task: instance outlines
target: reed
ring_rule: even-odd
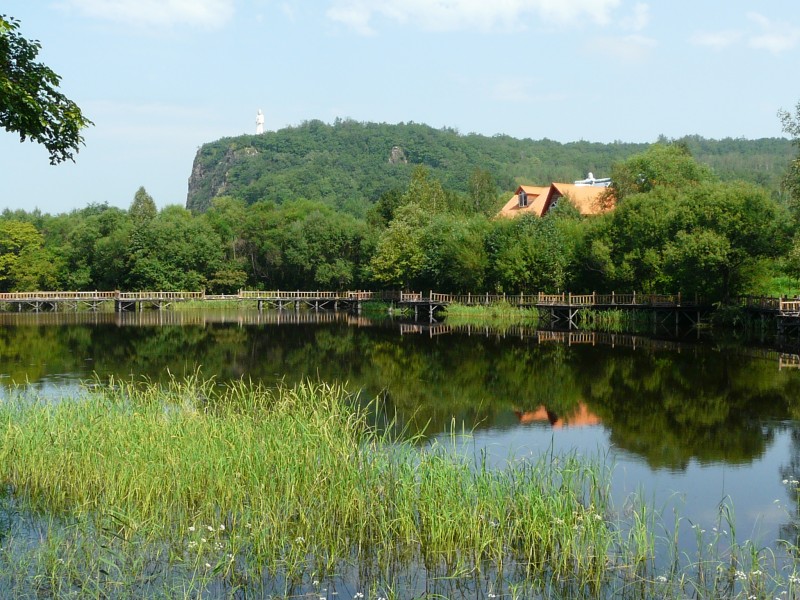
[[[497,302],[488,305],[472,306],[455,303],[448,305],[445,311],[448,321],[457,324],[471,322],[483,322],[496,319],[521,321],[527,324],[536,324],[540,318],[537,308],[521,308],[505,302]]]
[[[652,325],[653,321],[653,315],[639,311],[628,311],[619,309],[613,310],[604,310],[582,309],[578,312],[578,327],[583,330],[591,331],[614,332],[618,332],[635,330],[644,326]]]
[[[645,506],[638,507],[624,524],[609,503],[607,467],[574,455],[544,455],[537,461],[513,461],[504,469],[487,468],[446,442],[420,450],[418,440],[402,441],[369,426],[371,406],[363,407],[343,386],[311,383],[271,388],[242,381],[223,385],[194,376],[162,385],[112,381],[77,398],[56,402],[17,397],[0,401],[0,490],[0,517],[1,534],[0,590],[61,597],[136,596],[231,596],[241,593],[290,595],[315,591],[330,581],[349,582],[352,595],[372,591],[374,596],[407,597],[423,590],[444,589],[451,598],[463,584],[466,596],[496,588],[510,595],[534,593],[562,597],[591,597],[613,588],[621,572],[636,573],[637,582],[652,580],[653,525]]]

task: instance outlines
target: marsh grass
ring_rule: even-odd
[[[475,306],[469,306],[456,303],[448,305],[444,312],[447,318],[447,322],[455,325],[473,323],[481,323],[485,324],[487,320],[512,320],[529,324],[536,324],[539,320],[538,310],[534,308],[520,308],[505,302],[498,302],[487,305]]]
[[[364,407],[343,386],[309,383],[271,388],[242,381],[223,385],[194,376],[161,386],[112,381],[75,399],[54,402],[18,397],[0,402],[0,486],[8,492],[1,499],[0,590],[19,596],[84,597],[227,597],[240,593],[290,595],[316,593],[336,581],[343,593],[402,598],[422,595],[450,597],[494,593],[511,597],[613,597],[616,590],[641,590],[644,598],[657,589],[678,596],[688,585],[683,571],[671,571],[668,585],[654,580],[654,518],[643,503],[618,516],[610,504],[607,467],[574,455],[543,454],[538,461],[513,461],[504,469],[491,469],[444,442],[421,450],[415,440],[403,441],[369,426],[371,406]],[[706,590],[714,559],[700,557],[694,564],[705,578],[694,587]],[[750,563],[761,565],[757,551]]]
[[[642,311],[631,311],[619,309],[603,310],[582,309],[578,313],[578,328],[590,331],[614,332],[631,331],[643,327],[652,325],[653,321],[653,316]]]

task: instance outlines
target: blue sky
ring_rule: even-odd
[[[489,135],[500,134],[533,139],[652,142],[661,134],[672,137],[695,133],[709,138],[782,136],[777,110],[792,110],[800,99],[796,70],[800,60],[800,4],[795,0],[410,0],[5,0],[0,12],[20,19],[22,35],[42,42],[41,60],[62,76],[62,89],[96,125],[85,132],[86,145],[72,162],[50,167],[46,150],[0,129],[0,207],[59,213],[99,202],[127,208],[142,184],[160,205],[185,203],[188,179],[197,147],[221,137],[255,132],[256,111],[262,108],[270,131],[316,118],[330,123],[337,117],[386,123],[415,122]]]

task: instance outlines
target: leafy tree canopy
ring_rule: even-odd
[[[0,123],[7,131],[19,133],[20,141],[30,139],[45,146],[49,152],[51,165],[73,159],[73,153],[77,153],[84,140],[80,131],[93,123],[84,116],[78,106],[58,90],[60,77],[47,66],[35,60],[41,47],[39,41],[30,41],[19,34],[19,20],[0,14]]]

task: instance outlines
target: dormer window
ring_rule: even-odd
[[[528,198],[527,194],[524,190],[520,190],[519,195],[518,193],[519,203],[519,208],[523,208],[527,207],[528,203]]]

